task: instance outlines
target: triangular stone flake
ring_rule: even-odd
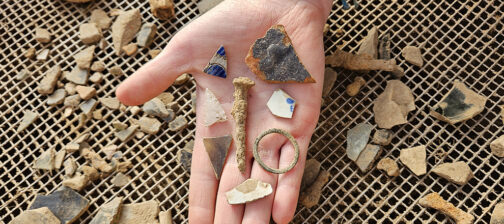
[[[207,88],[205,91],[205,106],[206,110],[205,115],[204,122],[207,127],[212,125],[217,122],[222,122],[227,120],[227,118],[223,108],[222,107],[217,98],[211,90]]]
[[[216,53],[214,55],[210,60],[208,64],[204,69],[203,72],[204,72],[211,75],[223,78],[227,78],[227,59],[224,47],[220,46]]]
[[[231,145],[232,137],[231,135],[225,135],[225,136],[205,138],[203,139],[203,143],[207,152],[211,162],[217,179],[221,179],[220,178],[230,145]]]

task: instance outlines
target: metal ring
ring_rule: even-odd
[[[290,170],[297,164],[299,156],[299,147],[297,142],[293,136],[291,134],[284,130],[275,128],[272,128],[260,134],[256,139],[253,148],[253,154],[255,159],[263,169],[272,173],[280,174],[288,172]],[[287,138],[291,143],[294,147],[295,151],[295,157],[294,159],[289,166],[283,169],[275,169],[267,166],[261,159],[258,152],[258,146],[261,139],[265,136],[272,133],[276,133],[281,134]]]

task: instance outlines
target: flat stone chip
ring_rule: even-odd
[[[138,45],[134,43],[130,43],[130,44],[123,46],[122,49],[128,57],[129,56],[130,56],[137,52],[138,48]]]
[[[64,158],[66,154],[66,151],[62,149],[60,150],[59,151],[55,153],[54,162],[54,168],[56,169],[60,169],[63,164]]]
[[[17,129],[18,134],[19,133],[23,131],[34,122],[39,118],[39,117],[38,113],[27,110],[25,110],[24,113],[22,120],[19,125]]]
[[[36,28],[35,31],[35,40],[36,40],[41,43],[49,43],[51,40],[51,35],[47,29],[40,28]]]
[[[95,47],[94,45],[91,45],[73,56],[73,57],[76,62],[77,66],[82,69],[90,69],[92,60],[93,60]]]
[[[59,219],[46,207],[41,207],[41,208],[30,210],[26,210],[12,220],[11,220],[10,224],[29,224],[33,223],[44,224],[59,224],[61,223]]]
[[[125,141],[127,140],[135,133],[139,126],[137,125],[133,125],[124,130],[120,131],[114,133],[116,137],[118,137],[121,141]]]
[[[82,69],[77,66],[75,66],[70,73],[68,73],[65,77],[65,79],[78,85],[84,85],[87,83],[88,79],[89,73],[87,69]]]
[[[425,174],[427,170],[426,155],[426,146],[422,145],[406,149],[402,149],[400,152],[400,157],[399,157],[402,163],[410,169],[415,175],[420,176]]]
[[[25,79],[30,76],[31,76],[31,71],[30,73],[27,69],[23,69],[17,73],[15,77],[16,80],[21,81]]]
[[[100,206],[100,208],[98,212],[93,218],[90,222],[89,224],[113,224],[118,223],[119,216],[121,209],[123,198],[121,197],[115,197],[113,200]]]
[[[100,72],[95,72],[94,74],[89,77],[89,81],[94,83],[97,84],[101,83],[103,80],[104,75]]]
[[[504,135],[502,135],[490,143],[491,153],[498,157],[504,157]]]
[[[125,186],[130,182],[131,178],[128,176],[124,174],[119,172],[111,179],[111,183],[115,186],[117,187],[121,187]]]
[[[158,120],[155,118],[143,117],[139,119],[139,123],[138,121],[141,131],[142,131],[149,134],[153,134],[153,135],[158,133],[161,127],[162,123]]]
[[[157,26],[153,23],[147,23],[143,24],[138,33],[136,38],[139,47],[149,47],[154,39],[157,31]]]
[[[377,145],[369,144],[367,144],[365,148],[364,148],[355,162],[359,168],[362,172],[367,172],[372,167],[371,165],[373,164],[377,157],[381,152],[381,147]]]
[[[292,45],[292,43],[288,35],[285,30],[283,25],[274,25],[269,29],[264,37],[257,39],[250,49],[245,61],[253,73],[254,73],[261,79],[270,83],[314,83],[315,81],[306,69],[299,59]]]
[[[473,173],[470,168],[465,162],[459,161],[460,162],[448,163],[444,163],[434,167],[432,171],[441,177],[445,178],[451,182],[461,185],[463,185],[467,184],[472,177],[474,177]]]
[[[216,177],[219,181],[223,168],[232,140],[232,135],[224,135],[226,136],[203,138],[203,143],[207,153],[210,159]]]
[[[119,109],[120,105],[120,103],[118,99],[114,97],[102,97],[104,98],[99,98],[99,102],[106,107],[110,109],[116,110]]]
[[[120,213],[119,224],[158,224],[157,216],[159,212],[159,206],[158,202],[154,200],[150,200],[145,202],[132,204],[124,204]]]
[[[37,61],[41,61],[43,62],[47,60],[49,56],[50,50],[48,49],[43,49],[42,51],[37,54],[36,59]]]
[[[386,129],[378,129],[380,130],[376,130],[373,136],[372,141],[372,142],[376,144],[385,146],[390,144],[393,138],[393,134],[395,134],[391,131]]]
[[[88,117],[89,117],[93,114],[92,113],[96,107],[98,103],[95,99],[90,99],[80,104],[80,108],[83,113]]]
[[[328,67],[325,68],[324,77],[324,82],[323,86],[322,97],[327,97],[332,89],[337,78],[337,73],[332,68]]]
[[[112,145],[108,145],[102,148],[101,150],[106,156],[105,158],[109,160],[111,160],[115,152],[117,151],[118,147],[117,145],[111,144]]]
[[[110,68],[109,72],[111,73],[109,74],[112,74],[116,76],[120,76],[125,74],[124,73],[121,68],[120,66],[112,66],[114,67]]]
[[[25,57],[29,59],[33,59],[35,57],[36,53],[36,49],[34,48],[31,48],[27,49],[24,55]]]
[[[358,124],[347,132],[347,144],[346,153],[349,158],[353,161],[356,161],[362,151],[366,146],[369,140],[370,135],[373,128],[373,126],[369,124],[365,123],[362,123]]]
[[[203,70],[205,73],[222,78],[226,78],[227,76],[227,59],[224,47],[221,45],[217,51],[214,55],[210,60],[206,67]]]
[[[253,179],[248,179],[243,182],[234,188],[226,192],[226,196],[228,203],[232,205],[235,204],[242,204],[260,199],[265,197],[269,195],[273,192],[271,185],[268,183],[263,182],[259,180]]]
[[[314,183],[302,192],[301,193],[299,199],[300,203],[307,208],[310,208],[316,205],[317,205],[321,195],[323,186],[328,182],[330,176],[329,172],[325,171],[326,170],[321,170]]]
[[[56,66],[51,67],[46,73],[43,79],[41,80],[39,85],[37,89],[40,94],[52,94],[59,78],[61,73],[61,67],[58,65],[54,65]]]
[[[88,100],[96,95],[96,89],[92,87],[86,86],[80,86],[80,85],[76,87],[76,90],[79,95],[81,99],[86,100]]]
[[[359,47],[357,54],[370,56],[369,57],[372,59],[377,59],[378,57],[378,30],[376,26],[372,28],[371,28],[368,33],[366,37],[364,38]]]
[[[32,203],[29,208],[30,210],[39,208],[46,207],[63,223],[71,223],[78,219],[87,209],[89,205],[89,200],[85,198],[78,193],[71,189],[67,187],[60,187],[59,189],[48,195],[37,195]]]
[[[391,80],[387,82],[387,86],[384,92],[377,97],[374,102],[373,109],[375,120],[379,128],[389,129],[397,125],[403,124],[407,123],[407,116],[409,112],[415,110],[416,108],[414,101],[414,97],[410,88],[400,81],[398,80]]]
[[[149,54],[152,60],[154,58],[161,53],[161,50],[155,49],[153,50],[149,50],[148,54]]]
[[[389,158],[384,158],[380,160],[377,165],[377,169],[385,171],[388,174],[386,175],[392,176],[394,177],[399,176],[400,172],[399,168],[396,162],[393,160]]]
[[[159,224],[173,224],[172,216],[171,211],[172,210],[167,210],[169,211],[161,211],[159,214]]]
[[[441,100],[431,109],[430,114],[434,117],[440,120],[453,124],[467,120],[472,118],[477,115],[483,111],[487,100],[487,98],[483,96],[478,94],[467,87],[459,80],[455,80],[453,87]]]
[[[437,193],[433,192],[421,198],[418,202],[421,206],[435,209],[448,216],[454,220],[458,224],[472,224],[474,221],[474,216],[461,210],[453,205],[453,204],[446,201]]]
[[[169,123],[169,130],[174,131],[179,131],[186,127],[187,125],[187,121],[183,115],[176,117],[174,120]]]
[[[131,9],[133,10],[126,11],[120,14],[112,25],[112,38],[115,51],[116,55],[120,55],[121,51],[122,51],[122,47],[126,45],[134,39],[141,26],[141,15],[139,9]]]
[[[407,46],[403,48],[401,52],[406,61],[414,65],[421,67],[423,66],[423,58],[421,52],[419,48],[415,46]]]
[[[77,174],[70,178],[62,181],[62,185],[70,188],[76,191],[81,191],[84,187],[88,185],[89,181],[89,177],[87,175],[83,175],[79,173],[77,173]]]
[[[48,97],[47,102],[48,105],[53,106],[63,103],[66,96],[66,91],[63,89],[57,89]]]
[[[91,68],[90,66],[91,71],[99,72],[103,72],[105,69],[105,64],[101,61],[96,61],[92,63]]]
[[[162,118],[168,117],[170,115],[165,105],[158,97],[152,99],[147,102],[142,106],[142,110],[148,115],[155,116]]]
[[[321,165],[317,160],[313,159],[308,159],[310,160],[306,160],[300,190],[302,191],[313,184],[319,174]]]
[[[504,224],[504,202],[501,202],[497,204],[496,205],[491,216],[490,224]]]
[[[93,44],[99,42],[102,37],[101,29],[94,23],[85,23],[81,25],[79,29],[79,37],[84,44]]]
[[[52,148],[42,153],[34,162],[33,168],[36,169],[52,171],[55,167],[54,168],[55,153],[56,155],[54,148]]]
[[[227,121],[227,118],[224,110],[219,102],[217,98],[214,94],[210,89],[206,88],[205,91],[205,103],[204,101],[205,106],[204,121],[205,126],[209,127],[210,126],[217,122],[222,122]]]
[[[112,19],[108,16],[106,12],[101,9],[96,9],[91,12],[90,21],[91,23],[95,23],[100,29],[104,30],[109,28],[112,22]]]
[[[273,92],[267,103],[268,108],[272,114],[278,117],[287,118],[291,119],[293,115],[296,102],[292,97],[282,90],[278,89]]]
[[[75,108],[79,106],[81,100],[78,94],[74,94],[76,95],[71,95],[66,97],[64,101],[64,106],[67,107]]]

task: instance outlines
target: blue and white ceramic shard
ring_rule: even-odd
[[[204,69],[203,71],[208,74],[219,77],[224,78],[228,77],[227,76],[227,60],[225,51],[223,46],[220,46],[216,53],[214,55],[210,60],[208,64]]]

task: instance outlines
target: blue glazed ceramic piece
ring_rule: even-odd
[[[220,46],[216,53],[214,55],[210,60],[208,64],[204,69],[203,72],[204,72],[211,75],[223,78],[227,78],[227,60],[225,50],[223,46]]]

